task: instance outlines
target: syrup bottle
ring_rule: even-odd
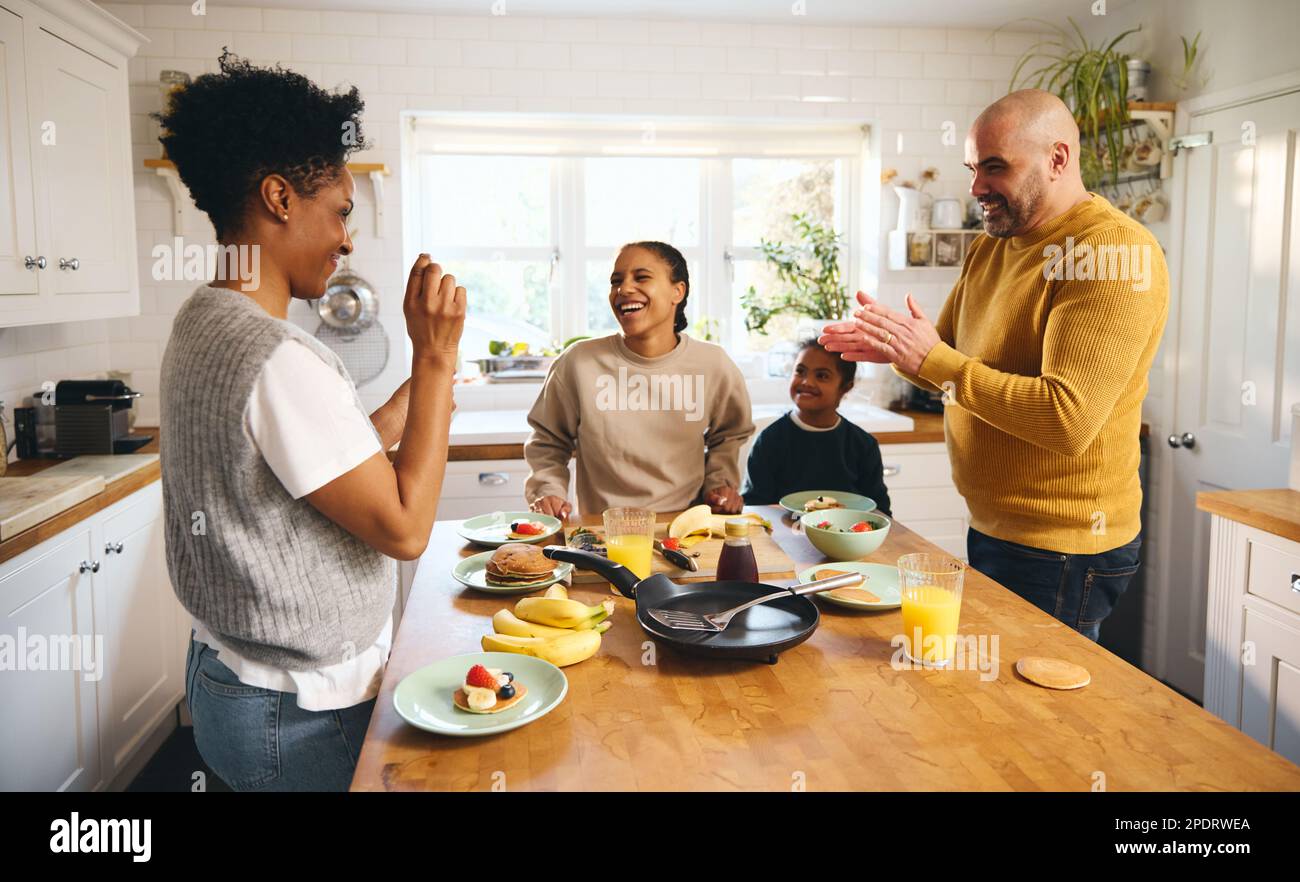
[[[750,522],[746,520],[732,519],[725,522],[725,538],[717,569],[717,580],[722,581],[731,581],[758,582],[758,571],[755,555],[749,537]]]

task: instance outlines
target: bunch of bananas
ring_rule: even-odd
[[[595,654],[600,647],[602,634],[612,624],[609,618],[615,608],[612,598],[591,606],[569,599],[565,588],[557,584],[548,589],[544,596],[523,598],[517,604],[514,611],[502,608],[492,618],[494,633],[486,635],[480,640],[484,651],[510,652],[534,656],[561,667],[581,662]]]

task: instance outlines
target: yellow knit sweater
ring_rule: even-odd
[[[989,536],[1063,553],[1100,553],[1130,542],[1140,530],[1139,431],[1148,375],[1168,314],[1168,273],[1160,245],[1146,229],[1096,195],[1022,237],[1003,239],[981,236],[972,243],[960,276],[935,323],[942,341],[926,357],[913,383],[949,392],[944,423],[955,483],[967,502],[973,527]]]

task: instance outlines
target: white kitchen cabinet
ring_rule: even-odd
[[[82,643],[90,649],[68,657],[79,661],[74,668],[61,661],[54,670],[14,670],[10,663],[0,676],[0,706],[12,724],[0,746],[0,790],[90,790],[108,787],[127,770],[143,764],[142,746],[169,722],[184,694],[184,663],[189,634],[189,618],[175,597],[167,575],[163,544],[161,484],[156,481],[0,566],[0,639],[21,647]],[[79,660],[88,658],[95,665],[84,669]]]
[[[105,318],[138,313],[138,280],[128,97],[127,62],[145,38],[85,0],[0,0],[0,63],[4,143],[0,147],[0,269],[0,326]]]
[[[7,726],[0,742],[0,791],[89,791],[102,786],[98,700],[103,679],[94,679],[103,668],[81,670],[81,644],[89,647],[88,657],[97,667],[103,661],[94,639],[98,631],[94,613],[92,572],[92,527],[87,520],[0,566],[0,640],[4,641],[0,674],[0,703]]]
[[[101,714],[105,721],[102,758],[106,780],[111,780],[165,715],[171,712],[184,692],[184,656],[177,635],[183,632],[188,638],[187,616],[174,594],[168,578],[163,533],[161,483],[155,483],[122,501],[128,505],[112,508],[102,523],[103,544],[96,546],[101,567],[95,578],[96,618],[104,623],[107,664],[105,695],[101,695]]]
[[[907,444],[881,444],[881,452],[893,518],[950,554],[963,560],[967,559],[966,541],[969,524],[969,513],[965,501],[953,483],[950,460],[945,444],[941,442]]]
[[[1218,515],[1211,516],[1209,583],[1206,627],[1204,701],[1206,709],[1292,761],[1300,764],[1300,543]]]

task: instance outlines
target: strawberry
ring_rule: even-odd
[[[526,521],[516,522],[511,525],[512,532],[524,535],[537,535],[542,532],[543,527],[532,522]]]
[[[853,524],[851,528],[852,531],[857,533],[868,532],[873,529],[872,525],[869,522],[864,521]]]
[[[486,688],[495,691],[499,688],[499,684],[483,665],[474,665],[469,671],[465,679],[466,684],[473,687]]]
[[[678,539],[669,537],[661,541],[664,548],[669,550],[678,551],[681,549],[681,544]]]

